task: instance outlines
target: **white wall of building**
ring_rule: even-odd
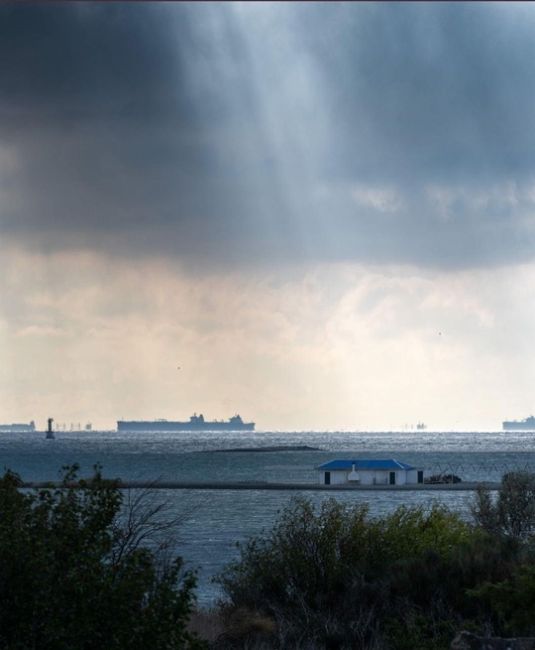
[[[349,473],[349,470],[330,470],[330,485],[344,484],[348,482],[347,477]],[[319,471],[319,481],[321,484],[325,484],[325,471]]]
[[[418,482],[418,469],[414,469],[412,470],[408,470],[407,473],[406,483],[409,484],[417,484]]]
[[[390,472],[393,471],[395,474],[395,485],[402,485],[406,483],[406,470],[400,470],[366,470],[359,472],[361,478],[360,480],[360,484],[365,485],[388,485],[390,482]]]
[[[390,485],[390,472],[394,471],[396,476],[395,485],[418,484],[418,469],[408,470],[401,469],[397,470],[358,470],[359,482],[347,480],[352,470],[343,469],[345,470],[330,470],[330,485],[337,485],[349,483],[354,483],[362,485]],[[325,470],[319,470],[319,483],[325,486]]]

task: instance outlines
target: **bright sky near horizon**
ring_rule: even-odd
[[[225,418],[237,412],[263,429],[398,429],[424,420],[430,428],[499,429],[504,418],[522,418],[535,411],[535,110],[535,5],[517,3],[261,3],[117,3],[1,4],[0,21],[0,421],[80,422],[113,429],[117,418],[187,418],[195,411],[209,418]]]

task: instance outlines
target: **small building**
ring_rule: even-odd
[[[394,459],[366,460],[332,460],[317,467],[319,474],[319,483],[323,485],[337,485],[349,483],[357,485],[395,485],[416,484],[424,482],[424,470]]]

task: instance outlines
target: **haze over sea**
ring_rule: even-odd
[[[258,481],[312,483],[318,480],[314,467],[335,457],[393,458],[426,468],[429,473],[451,472],[468,481],[486,480],[498,482],[504,472],[515,469],[535,470],[535,434],[528,432],[275,432],[151,434],[93,431],[89,432],[56,432],[56,440],[46,440],[42,432],[6,434],[0,438],[0,457],[3,467],[17,472],[27,481],[56,480],[61,466],[79,463],[81,476],[90,476],[94,463],[101,463],[105,476],[128,480],[225,481]],[[210,579],[238,554],[236,543],[271,526],[279,511],[299,492],[251,490],[160,490],[155,497],[168,501],[173,511],[182,514],[177,552],[185,558],[188,567],[199,569],[198,602],[207,606],[216,601],[219,591]],[[388,492],[304,492],[315,504],[332,497],[347,503],[368,502],[372,514],[385,513],[402,504],[428,504],[435,500],[468,515],[472,492]],[[216,450],[276,445],[304,445],[319,447],[320,451],[297,451],[216,453]]]

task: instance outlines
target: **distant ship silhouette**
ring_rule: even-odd
[[[253,431],[255,427],[255,422],[243,422],[242,418],[238,414],[230,418],[226,421],[219,420],[209,421],[205,420],[203,414],[197,415],[195,414],[190,417],[189,421],[169,421],[164,419],[160,419],[151,421],[129,421],[123,420],[117,421],[117,431],[130,432],[138,431],[149,432],[173,432],[196,431]]]
[[[535,431],[535,416],[529,416],[523,420],[517,421],[503,421],[502,426],[503,430],[518,430]]]

